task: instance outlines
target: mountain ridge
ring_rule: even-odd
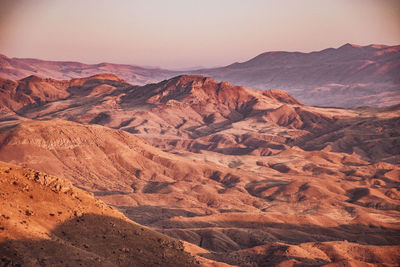
[[[0,61],[0,77],[14,79],[19,79],[34,74],[61,79],[68,79],[88,76],[103,72],[113,73],[121,77],[129,83],[139,85],[158,82],[182,74],[196,74],[208,76],[218,81],[226,81],[246,87],[257,89],[281,89],[289,92],[303,102],[309,105],[348,107],[372,105],[373,106],[385,106],[394,105],[399,99],[400,80],[397,75],[400,68],[400,46],[371,45],[361,46],[346,44],[338,48],[329,48],[309,53],[276,51],[262,53],[244,62],[231,64],[223,67],[186,71],[172,71],[160,69],[147,69],[131,65],[106,63],[92,64],[87,64],[76,62],[63,62],[28,59],[8,58],[3,55]]]

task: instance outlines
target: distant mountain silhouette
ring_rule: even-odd
[[[336,49],[330,48],[321,51],[308,53],[275,51],[263,53],[248,61],[241,63],[235,63],[224,67],[209,69],[198,70],[191,73],[209,76],[217,80],[222,80],[256,89],[271,89],[276,88],[284,90],[290,93],[301,101],[309,105],[345,107],[352,107],[369,105],[378,106],[392,105],[400,102],[400,46],[371,45],[367,46],[362,46],[346,44]]]
[[[172,77],[180,73],[181,72],[167,70],[156,68],[146,68],[132,65],[107,63],[91,64],[86,64],[78,62],[62,61],[51,61],[26,58],[9,58],[6,56],[0,54],[0,77],[10,79],[20,79],[31,75],[35,75],[43,77],[58,79],[65,79],[80,78],[90,76],[101,73],[112,73],[121,77],[132,84],[143,85],[149,83],[161,81],[161,80]]]

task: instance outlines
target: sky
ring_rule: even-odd
[[[25,57],[52,60],[64,60],[91,63],[109,62],[177,69],[196,67],[214,67],[245,61],[267,51],[296,51],[307,52],[320,50],[330,47],[338,47],[346,43],[365,45],[374,44],[400,45],[400,0],[196,0],[29,0],[0,0],[0,53],[10,57]]]

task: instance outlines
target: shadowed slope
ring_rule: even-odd
[[[183,247],[180,242],[150,230],[129,220],[120,213],[101,202],[88,193],[73,187],[70,183],[49,175],[35,171],[0,162],[0,191],[2,200],[0,204],[0,265],[40,266],[44,265],[59,266],[77,266],[81,265],[100,266],[153,266],[157,265],[170,266],[197,266],[195,260],[183,251]]]
[[[399,264],[400,260],[400,248],[392,246],[384,246],[380,247],[367,245],[361,245],[344,241],[345,242],[312,242],[299,245],[287,244],[277,242],[270,245],[262,246],[257,246],[250,249],[242,250],[229,253],[216,253],[207,255],[209,258],[222,260],[231,264],[236,264],[244,267],[251,266],[344,266],[395,266]]]

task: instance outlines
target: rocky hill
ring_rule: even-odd
[[[133,222],[116,210],[96,199],[89,193],[75,187],[69,182],[41,172],[0,162],[0,266],[41,266],[45,265],[58,266],[161,266],[200,266],[195,259],[185,252],[182,243]]]

